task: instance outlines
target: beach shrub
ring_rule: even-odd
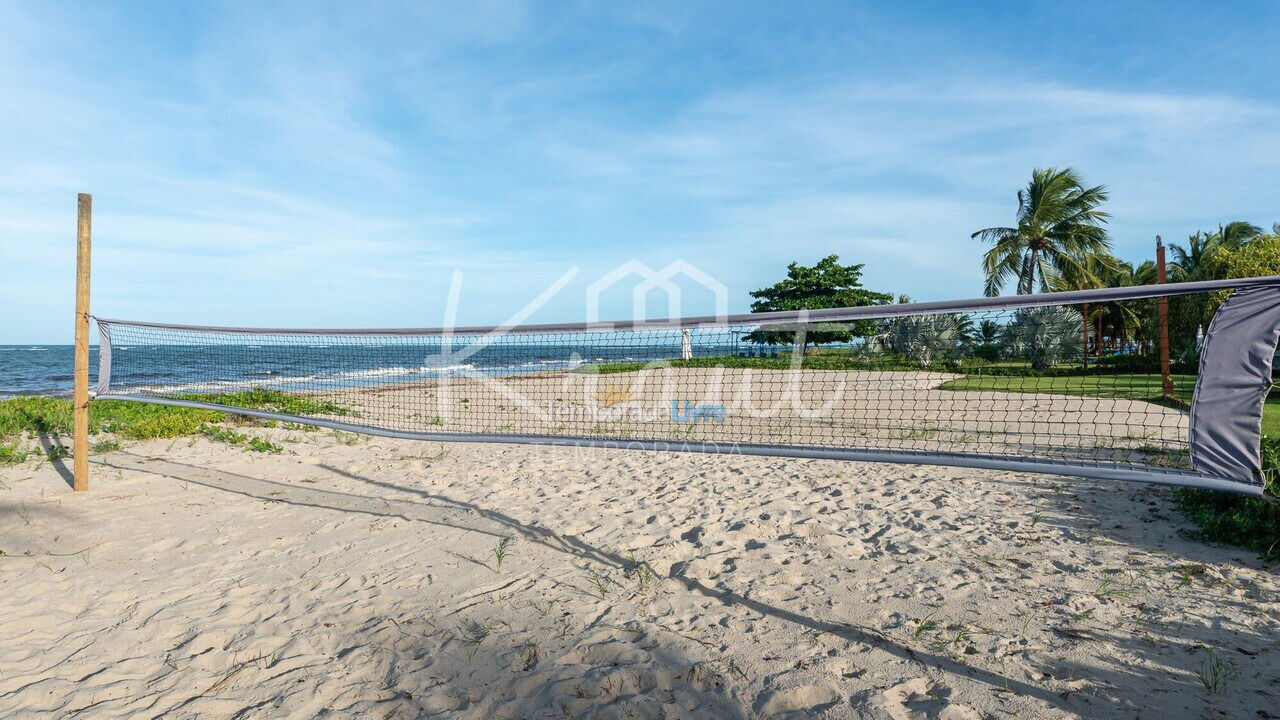
[[[0,465],[4,465],[19,464],[26,461],[30,453],[16,444],[10,443],[0,443]]]
[[[994,362],[1000,360],[1002,356],[1002,349],[1000,345],[996,343],[991,343],[981,342],[972,346],[970,351],[973,357],[986,362]]]
[[[175,412],[159,414],[152,417],[143,417],[120,423],[113,422],[106,425],[107,429],[125,438],[139,440],[172,438],[195,434],[207,423],[220,421],[225,416],[215,412],[182,408],[167,408],[171,410],[182,410],[186,412]]]
[[[218,412],[105,400],[91,400],[89,407],[89,434],[109,432],[133,439],[165,438],[197,432],[201,423],[220,421],[224,416]],[[42,434],[71,435],[73,428],[73,413],[71,399],[44,397],[18,397],[0,400],[0,436],[22,435],[33,436]]]
[[[969,352],[971,356],[986,363],[994,362],[1001,359],[1002,351],[1000,340],[1003,332],[1003,326],[993,320],[987,319],[980,321],[974,329],[969,340]]]
[[[1044,370],[1067,359],[1080,356],[1080,317],[1067,309],[1055,307],[1035,307],[1021,309],[1017,311],[1009,324],[1003,329],[1002,343],[1008,356],[1025,358],[1034,370]]]
[[[200,433],[207,438],[214,441],[232,445],[238,445],[246,441],[248,436],[230,429],[212,425],[207,425],[200,428]]]
[[[257,452],[272,454],[279,454],[283,451],[283,447],[260,437],[253,437],[248,440],[247,449]]]
[[[902,355],[923,370],[929,370],[936,361],[954,360],[959,353],[967,325],[967,317],[956,314],[940,314],[936,315],[911,316],[896,318],[889,322],[885,332],[875,339],[885,347]]]
[[[1176,373],[1195,374],[1199,372],[1200,358],[1200,349],[1194,341],[1174,348],[1171,354],[1171,370]]]

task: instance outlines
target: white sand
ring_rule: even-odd
[[[1182,537],[1189,528],[1162,489],[945,468],[489,445],[442,445],[254,428],[287,448],[272,457],[192,438],[138,443],[95,458],[92,490],[76,496],[47,461],[0,470],[0,717],[449,718],[682,717],[980,718],[1260,718],[1280,716],[1280,579],[1247,551],[1209,546]],[[658,576],[647,586],[625,571],[632,557],[650,564]],[[1227,671],[1215,693],[1201,682],[1216,661]],[[516,539],[499,571],[492,550],[503,535]]]
[[[393,429],[426,432],[526,433],[703,442],[734,442],[1014,455],[1093,461],[1148,462],[1160,451],[1172,453],[1161,460],[1186,463],[1187,413],[1140,400],[1041,393],[941,390],[940,385],[961,375],[914,371],[749,370],[716,368],[660,368],[646,371],[608,374],[557,373],[484,379],[457,378],[443,384],[433,380],[379,389],[330,393],[332,400],[357,410],[357,417],[334,418]],[[723,407],[726,417],[693,422],[672,422],[672,402],[683,408],[687,404]]]

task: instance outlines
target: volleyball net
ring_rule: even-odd
[[[937,464],[1188,485],[1261,495],[1260,427],[1280,325],[1280,277],[965,300],[640,322],[469,328],[337,330],[208,327],[98,319],[101,339],[98,397],[201,408],[372,434],[429,440],[534,443]]]

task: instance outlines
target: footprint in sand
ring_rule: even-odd
[[[783,690],[766,693],[755,704],[756,712],[766,717],[792,713],[801,713],[806,714],[820,712],[836,704],[841,698],[836,689],[823,685],[806,685]]]
[[[980,720],[980,715],[969,706],[947,702],[948,690],[933,685],[925,678],[921,677],[905,681],[873,695],[868,702],[872,717],[883,720]]]

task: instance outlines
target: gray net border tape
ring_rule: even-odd
[[[1261,488],[1187,471],[1130,469],[1104,465],[1062,463],[1053,461],[1009,459],[989,456],[903,451],[889,451],[734,443],[684,443],[656,440],[642,441],[535,435],[456,433],[425,433],[402,431],[329,420],[197,402],[123,394],[103,394],[101,398],[217,411],[393,438],[445,442],[513,443],[538,445],[685,452],[911,464],[938,465],[990,470],[1050,474],[1102,480],[1113,480],[1210,489],[1257,497],[1264,496]]]
[[[106,392],[110,386],[112,362],[112,347],[109,323],[98,321],[99,337],[99,363],[98,382],[94,393],[99,395]]]
[[[1260,451],[1264,404],[1271,387],[1273,358],[1280,338],[1280,288],[1262,286],[1241,288],[1227,299],[1213,317],[1205,334],[1198,375],[1190,411],[1189,440],[1192,467],[1198,472],[1250,484],[1264,484]]]
[[[379,336],[415,336],[549,333],[566,332],[651,331],[733,326],[737,325],[772,326],[789,323],[805,324],[887,318],[908,315],[920,315],[1091,303],[1175,296],[1247,287],[1280,286],[1280,276],[1255,278],[1178,283],[1024,295],[832,309],[743,314],[723,316],[699,316],[643,321],[511,325],[507,326],[361,329],[335,329],[259,328],[187,325],[95,318],[101,324],[114,324],[153,328],[228,333],[274,335]]]

